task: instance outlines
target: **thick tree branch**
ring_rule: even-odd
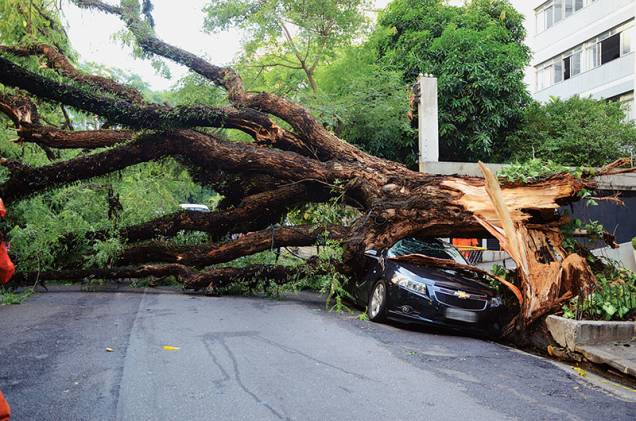
[[[273,223],[279,222],[284,215],[292,208],[302,203],[323,201],[328,199],[329,191],[320,185],[291,184],[272,191],[268,191],[246,197],[237,207],[206,213],[190,211],[182,211],[163,216],[148,222],[125,228],[121,233],[122,238],[129,242],[136,242],[160,236],[173,236],[182,230],[194,230],[207,232],[214,242],[229,233],[242,233],[262,229]]]
[[[30,98],[20,95],[8,96],[0,94],[0,111],[8,117],[18,129],[23,123],[39,125],[39,116],[37,108]]]
[[[96,279],[127,280],[154,277],[160,277],[175,276],[183,285],[184,289],[200,290],[205,288],[205,292],[210,295],[218,295],[220,289],[235,283],[244,283],[254,286],[258,283],[268,281],[280,285],[290,282],[309,272],[310,268],[306,265],[299,267],[290,267],[279,265],[254,265],[240,268],[232,267],[216,268],[198,272],[179,264],[163,264],[132,267],[90,268],[39,272],[17,273],[11,281],[12,286],[30,286],[37,282],[44,284],[49,280],[81,281]]]
[[[357,172],[356,168],[335,163],[324,163],[306,158],[295,153],[264,148],[252,145],[219,140],[209,135],[187,130],[152,133],[133,141],[104,152],[81,157],[47,166],[35,168],[24,168],[14,171],[10,179],[0,186],[0,196],[7,202],[20,199],[37,192],[116,171],[139,163],[159,159],[170,155],[196,170],[209,171],[214,168],[232,173],[251,174],[268,174],[273,177],[288,182],[301,182],[310,181],[330,185],[338,179],[353,179]]]
[[[0,186],[0,195],[6,203],[24,198],[34,193],[64,185],[73,182],[107,174],[139,163],[159,159],[170,154],[173,144],[165,139],[148,137],[102,153],[84,156],[46,166],[34,168],[30,167],[24,167],[13,171],[10,178]]]
[[[112,121],[134,128],[173,128],[202,126],[232,128],[245,131],[258,138],[263,130],[267,130],[266,125],[271,123],[268,118],[263,119],[261,114],[250,109],[238,110],[231,108],[213,108],[205,106],[175,107],[153,104],[144,106],[128,102],[119,98],[113,98],[84,89],[62,84],[42,77],[9,61],[5,57],[0,57],[0,82],[6,85],[23,89],[38,97],[63,103],[107,118]]]
[[[87,90],[62,84],[45,78],[19,66],[0,56],[0,82],[6,85],[23,89],[38,97],[63,103],[107,118],[111,121],[133,128],[155,129],[172,128],[187,128],[201,126],[236,129],[243,131],[253,137],[259,144],[272,145],[280,149],[292,151],[306,155],[311,153],[296,135],[277,126],[264,114],[249,108],[236,109],[231,107],[221,108],[213,108],[205,106],[186,106],[170,107],[166,105],[151,104],[147,105],[135,104],[119,98],[113,98]]]
[[[102,11],[120,16],[126,23],[128,27],[135,36],[139,44],[145,51],[167,58],[185,66],[216,84],[226,89],[229,99],[235,106],[253,108],[278,117],[290,124],[302,139],[304,147],[322,160],[339,159],[346,159],[352,161],[359,161],[371,166],[389,167],[398,172],[406,172],[403,166],[373,157],[363,152],[354,146],[342,141],[322,126],[303,106],[269,93],[263,93],[252,95],[245,92],[240,76],[231,68],[215,66],[195,55],[182,49],[171,45],[155,37],[153,32],[148,30],[144,25],[139,16],[135,16],[130,13],[126,14],[122,8],[115,8],[97,0],[74,0],[81,7],[95,8]]]
[[[25,48],[6,46],[0,46],[0,52],[6,52],[18,56],[25,56],[40,55],[46,58],[48,66],[52,68],[62,75],[67,77],[77,82],[91,86],[108,92],[134,103],[145,103],[142,94],[136,89],[120,84],[109,78],[93,75],[86,74],[77,70],[70,62],[67,58],[54,47],[44,44],[35,44]]]
[[[237,258],[280,247],[292,246],[296,247],[313,245],[322,242],[326,239],[341,240],[349,233],[349,229],[342,226],[329,226],[325,227],[307,226],[295,226],[291,227],[274,227],[246,234],[237,239],[210,246],[175,246],[158,243],[146,244],[130,248],[123,253],[118,262],[123,265],[127,265],[154,262],[177,263],[185,265],[202,267],[230,261]]]
[[[38,126],[26,124],[22,124],[18,132],[21,141],[35,143],[41,145],[59,149],[72,149],[77,148],[88,149],[92,149],[112,146],[129,141],[133,138],[134,132],[127,130],[102,130],[80,131],[70,131],[62,130],[49,126]]]

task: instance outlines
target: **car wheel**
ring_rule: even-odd
[[[385,282],[383,280],[379,280],[374,286],[371,291],[368,301],[367,312],[368,316],[371,321],[378,322],[384,320],[386,312],[387,290]]]

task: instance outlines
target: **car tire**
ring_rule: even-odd
[[[376,322],[380,322],[386,319],[387,287],[384,280],[378,280],[374,285],[368,298],[367,313],[369,320]]]

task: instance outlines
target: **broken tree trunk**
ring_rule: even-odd
[[[96,0],[76,0],[76,4],[121,17],[145,54],[161,56],[182,65],[227,91],[229,103],[226,107],[192,106],[174,107],[146,102],[138,91],[108,79],[83,74],[55,49],[44,45],[0,47],[0,83],[17,91],[13,97],[0,97],[0,111],[10,117],[20,141],[56,149],[109,149],[36,168],[5,159],[0,162],[11,172],[7,181],[0,185],[0,197],[9,204],[44,191],[119,170],[143,162],[172,157],[187,167],[194,179],[224,195],[223,206],[208,214],[180,212],[121,229],[119,237],[128,244],[116,267],[45,272],[38,279],[125,278],[173,275],[180,277],[186,288],[215,290],[237,279],[254,279],[260,276],[283,282],[298,274],[298,268],[263,266],[240,268],[201,268],[280,246],[317,244],[328,238],[342,241],[345,261],[334,269],[354,278],[364,270],[364,250],[385,248],[405,236],[458,237],[493,235],[516,262],[519,285],[506,284],[522,304],[516,327],[523,328],[595,281],[583,257],[564,252],[559,227],[563,222],[557,211],[558,206],[578,199],[577,193],[594,183],[563,174],[530,185],[500,184],[484,166],[484,178],[428,175],[412,171],[398,164],[369,155],[331,134],[301,106],[271,93],[250,93],[244,90],[240,76],[230,68],[216,66],[190,53],[159,40],[133,8],[115,6]],[[273,227],[289,210],[306,203],[324,202],[336,196],[361,214],[349,227]],[[20,89],[42,101],[58,103],[104,118],[114,130],[76,131],[40,125],[35,104],[16,90]],[[187,248],[138,241],[172,237],[184,229],[210,233],[210,244]],[[46,78],[16,63],[15,56],[34,56],[60,75],[59,81]],[[229,141],[201,128],[222,128],[242,131],[252,137],[253,143]],[[17,275],[17,280],[30,280],[39,275],[28,273]],[[228,234],[246,234],[236,240],[222,241]]]
[[[507,251],[516,264],[523,291],[521,305],[520,322],[522,326],[533,321],[538,317],[552,310],[560,307],[563,302],[573,297],[576,292],[588,288],[596,280],[584,259],[576,254],[568,255],[562,246],[563,235],[555,224],[549,225],[527,224],[530,217],[529,211],[542,209],[558,208],[558,198],[568,197],[581,188],[577,186],[578,181],[565,175],[557,179],[545,180],[541,185],[522,186],[504,191],[494,175],[483,163],[479,163],[485,182],[483,186],[478,187],[465,185],[461,187],[461,182],[449,182],[466,193],[460,200],[463,205],[472,210],[476,219],[493,236],[498,239],[503,249]]]

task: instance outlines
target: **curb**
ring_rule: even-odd
[[[614,342],[631,342],[636,336],[636,322],[622,322],[600,321],[578,320],[567,319],[559,316],[549,315],[546,320],[547,327],[554,340],[560,345],[571,351],[575,351],[577,346],[606,344]]]
[[[572,353],[581,355],[588,361],[599,364],[606,364],[625,374],[636,377],[636,344],[634,340],[636,336],[636,322],[619,322],[576,320],[568,319],[550,314],[545,321],[547,328],[555,342]]]

